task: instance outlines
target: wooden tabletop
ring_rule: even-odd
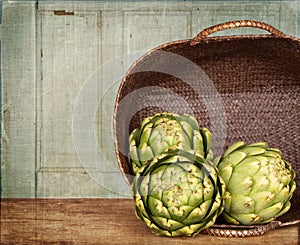
[[[300,240],[299,235],[299,225],[295,225],[281,228],[271,231],[261,236],[244,238],[231,238],[217,237],[201,234],[194,237],[178,237],[174,238],[155,236],[150,231],[144,224],[136,218],[134,211],[134,202],[130,199],[1,199],[1,244],[45,244],[49,243],[56,244],[165,244],[253,244],[286,244],[293,245],[299,244]]]

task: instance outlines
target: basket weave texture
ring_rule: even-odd
[[[216,225],[206,231],[207,234],[223,236],[247,236],[260,235],[269,230],[282,226],[300,222],[300,118],[300,39],[285,35],[274,27],[261,22],[247,20],[223,23],[206,29],[201,32],[193,39],[176,41],[162,45],[150,51],[133,64],[124,77],[119,89],[115,103],[114,120],[115,146],[118,163],[126,181],[130,184],[132,179],[127,159],[128,147],[128,135],[134,128],[139,127],[143,119],[158,112],[169,111],[179,113],[188,113],[195,116],[201,127],[208,127],[212,132],[216,152],[222,152],[228,146],[237,141],[243,140],[249,143],[260,141],[266,141],[270,147],[275,147],[282,150],[284,158],[292,164],[293,168],[297,173],[296,181],[298,187],[292,199],[292,207],[289,212],[282,216],[274,223],[269,224],[266,228],[259,227],[233,227],[229,225]],[[263,29],[271,33],[264,35],[221,36],[207,37],[212,33],[223,30],[238,27],[251,27]]]

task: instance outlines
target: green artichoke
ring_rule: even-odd
[[[211,138],[211,134],[209,130],[205,128],[200,129],[197,121],[194,117],[187,114],[183,114],[181,115],[173,113],[163,112],[150,117],[145,118],[142,123],[140,128],[137,128],[133,130],[129,137],[129,143],[130,147],[129,152],[129,163],[134,174],[138,172],[140,168],[146,164],[150,160],[157,155],[169,149],[195,150],[197,154],[205,158],[209,157],[212,158],[212,151],[210,150]]]
[[[290,164],[283,160],[280,150],[271,148],[264,142],[259,142],[247,145],[243,142],[237,142],[227,149],[224,155],[215,160],[221,176],[225,182],[226,190],[224,196],[224,210],[223,215],[226,221],[232,224],[241,225],[263,224],[270,222],[279,216],[287,212],[290,207],[290,200],[296,187],[295,178],[295,173],[292,169]]]
[[[155,235],[178,236],[192,236],[197,234],[202,230],[212,225],[223,209],[223,201],[222,196],[225,190],[224,182],[218,175],[216,167],[208,160],[186,151],[178,150],[170,150],[156,156],[138,172],[133,181],[131,188],[135,203],[137,217],[144,222],[151,230]]]

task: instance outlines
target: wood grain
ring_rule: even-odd
[[[299,226],[295,225],[288,227],[278,229],[261,236],[246,238],[226,238],[201,235],[186,238],[182,237],[178,238],[159,237],[152,234],[146,226],[136,218],[134,211],[134,202],[130,199],[1,199],[1,244],[94,244],[204,244],[285,244],[294,245],[299,244]]]

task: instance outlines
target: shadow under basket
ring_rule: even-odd
[[[166,111],[177,113],[187,113],[196,117],[200,126],[210,128],[213,138],[212,144],[215,154],[222,154],[225,148],[237,141],[243,140],[248,143],[259,141],[265,141],[272,147],[281,149],[286,160],[291,163],[297,174],[296,178],[297,188],[291,200],[291,209],[276,220],[266,225],[240,226],[229,225],[219,220],[216,224],[203,231],[203,233],[219,236],[234,237],[243,237],[261,235],[270,230],[280,227],[300,223],[300,133],[300,39],[286,35],[275,28],[265,23],[249,20],[242,20],[219,24],[205,29],[192,39],[176,41],[164,44],[148,52],[133,64],[124,77],[120,86],[115,103],[114,120],[114,135],[116,155],[120,169],[126,181],[130,186],[133,176],[128,164],[128,136],[133,129],[139,127],[143,119],[156,113]],[[208,37],[212,33],[237,27],[252,27],[265,30],[270,33],[263,35],[218,36]]]

